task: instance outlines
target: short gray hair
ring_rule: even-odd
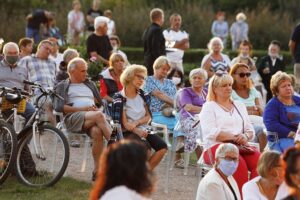
[[[67,63],[71,60],[76,57],[79,57],[79,54],[76,49],[69,48],[67,49],[63,52],[63,61]]]
[[[68,63],[67,70],[67,71],[70,75],[70,72],[77,68],[77,65],[80,63],[85,63],[87,65],[86,61],[82,58],[78,57],[74,58]]]
[[[192,70],[191,70],[189,74],[189,78],[191,79],[194,75],[198,74],[206,80],[207,80],[208,76],[206,70],[205,70],[201,68],[197,68]]]
[[[106,25],[109,21],[109,18],[103,16],[99,16],[95,18],[94,22],[94,26],[95,30],[100,26],[103,26],[106,22]]]
[[[223,158],[227,155],[225,154],[229,152],[234,152],[238,154],[239,154],[239,150],[238,149],[234,144],[228,143],[224,143],[220,145],[219,145],[217,149],[215,154],[215,158]]]
[[[7,55],[8,51],[8,50],[10,47],[14,47],[18,52],[19,54],[19,48],[17,44],[13,42],[9,42],[5,44],[3,48],[3,54],[6,55]]]

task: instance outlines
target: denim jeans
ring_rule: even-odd
[[[27,122],[35,111],[35,109],[33,105],[31,103],[27,102],[26,104],[26,108],[24,113],[21,115],[25,118],[26,122]]]
[[[40,41],[39,29],[34,29],[27,27],[26,28],[26,37],[33,38],[35,43],[39,43]]]
[[[268,143],[269,148],[272,150],[279,151],[277,152],[283,153],[287,148],[295,146],[294,145],[294,139],[292,138],[280,138],[280,139],[272,141],[269,140]]]

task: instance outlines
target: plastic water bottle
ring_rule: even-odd
[[[296,133],[294,140],[295,145],[296,143],[300,143],[300,122],[299,122],[297,131],[296,132]]]

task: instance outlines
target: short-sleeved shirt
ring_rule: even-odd
[[[158,80],[152,76],[148,76],[145,83],[144,89],[147,93],[151,94],[151,92],[157,90],[161,91],[169,97],[173,99],[174,99],[176,92],[176,87],[172,81],[173,80],[168,79],[164,79],[163,82],[162,82]],[[151,99],[150,108],[151,112],[156,112],[161,111],[161,109],[165,102],[152,95],[151,95]]]
[[[93,93],[90,89],[91,88],[87,87],[84,83],[74,84],[76,83],[71,83],[69,86],[67,104],[73,105],[71,106],[76,107],[92,106],[95,105]]]
[[[32,19],[31,17],[28,21],[27,27],[30,28],[35,29],[39,29],[39,28],[42,23],[47,23],[48,21],[48,20],[45,14],[44,10],[40,9],[35,10],[32,14]]]
[[[181,93],[179,98],[180,98],[179,102],[180,116],[184,118],[188,117],[189,116],[187,112],[184,110],[184,106],[187,104],[191,104],[195,106],[199,106],[200,107],[205,103],[207,94],[207,89],[203,89],[201,93],[201,95],[196,94],[191,87],[187,88],[184,88]],[[193,116],[198,113],[189,112]]]
[[[180,30],[178,31],[174,31],[170,29],[168,29],[163,31],[163,34],[166,41],[173,41],[177,42],[182,40],[188,38],[188,34],[184,31]],[[180,49],[177,49],[177,51],[167,52],[166,54],[168,58],[171,62],[182,63],[182,60],[184,55],[184,51]],[[168,50],[167,48],[166,50]]]
[[[237,94],[235,90],[232,91],[232,96],[231,94],[232,99],[240,102],[244,103],[246,107],[255,106],[256,104],[255,105],[255,100],[256,98],[260,98],[260,95],[257,90],[254,87],[250,89],[249,93],[249,97],[246,99],[241,97]]]
[[[103,14],[101,10],[94,10],[91,8],[90,8],[87,13],[87,15],[93,17],[94,19],[99,16],[102,16]],[[94,23],[89,23],[88,26],[88,31],[92,31],[92,33],[95,29],[94,28]]]
[[[111,50],[112,52],[112,47],[110,43],[109,39],[107,35],[103,36],[98,36],[94,33],[90,35],[87,40],[87,51],[89,58],[91,52],[97,52],[97,54],[101,56],[105,59],[108,60],[110,55]]]
[[[300,24],[298,24],[295,28],[291,36],[291,40],[295,42],[295,61],[296,63],[300,63]]]
[[[23,80],[28,80],[28,71],[26,67],[18,65],[14,68],[9,67],[5,62],[3,59],[0,63],[0,86],[7,87],[11,88],[16,87],[20,89],[24,89],[24,85]]]

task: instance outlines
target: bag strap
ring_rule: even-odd
[[[237,111],[242,120],[243,124],[243,135],[245,133],[244,120],[240,112],[234,103],[235,102],[232,103],[234,107]]]

